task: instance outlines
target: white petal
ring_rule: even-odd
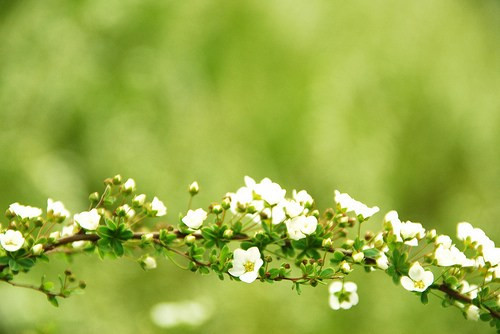
[[[414,288],[414,283],[409,277],[405,276],[401,277],[400,281],[402,285],[406,290],[410,291],[414,291],[415,287]]]
[[[425,271],[423,277],[422,281],[423,281],[426,287],[426,288],[432,284],[434,280],[434,276],[432,272],[430,271]]]
[[[235,277],[238,277],[244,274],[245,272],[245,268],[242,266],[236,266],[228,270],[228,273]]]
[[[340,303],[340,308],[345,309],[349,309],[353,306],[352,305],[351,303],[347,301],[342,301],[344,302]]]
[[[422,266],[417,262],[416,262],[410,267],[409,272],[409,276],[413,281],[423,280],[424,270]]]
[[[351,293],[349,300],[352,305],[357,305],[359,301],[359,298],[357,293],[353,292],[354,293]]]
[[[259,272],[258,271],[263,264],[263,260],[260,258],[258,259],[257,260],[254,265],[254,271],[255,271]]]
[[[342,282],[338,281],[335,281],[330,284],[329,289],[330,294],[332,294],[334,293],[342,290],[342,286],[343,286]]]
[[[246,255],[248,259],[252,262],[256,262],[259,258],[260,260],[260,252],[258,248],[254,246],[254,247],[249,248],[246,252]]]
[[[344,290],[348,292],[355,292],[357,289],[357,285],[353,282],[345,282],[344,285]]]
[[[339,300],[337,296],[331,295],[329,299],[329,304],[332,309],[337,310],[340,308]]]
[[[245,251],[242,249],[236,249],[233,254],[234,263],[235,262],[243,262],[244,259],[246,255],[246,251]]]
[[[241,281],[245,282],[246,283],[251,283],[256,280],[256,279],[258,275],[256,272],[248,272],[246,273],[245,273],[239,277]]]

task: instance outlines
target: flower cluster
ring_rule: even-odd
[[[10,205],[6,213],[8,223],[0,227],[0,280],[15,286],[19,286],[13,279],[21,273],[27,272],[40,260],[45,260],[53,254],[62,253],[68,256],[84,252],[97,254],[102,257],[118,258],[126,254],[137,257],[137,262],[145,270],[156,269],[158,256],[183,258],[189,271],[205,274],[212,272],[222,279],[226,277],[236,281],[270,283],[280,281],[290,282],[299,295],[304,286],[316,286],[329,282],[329,303],[332,309],[349,309],[359,303],[356,283],[346,281],[346,277],[358,267],[368,272],[379,270],[390,276],[394,282],[419,297],[424,304],[428,302],[430,291],[441,296],[443,306],[457,306],[467,319],[488,321],[492,325],[500,326],[500,298],[498,293],[500,252],[493,241],[480,229],[464,222],[457,225],[457,243],[450,236],[440,235],[434,230],[427,230],[419,223],[401,220],[397,211],[390,211],[385,215],[379,233],[361,230],[379,210],[377,206],[369,207],[347,194],[334,191],[334,205],[320,213],[312,196],[304,190],[289,192],[267,177],[258,182],[248,176],[244,178],[244,186],[205,207],[192,208],[193,199],[200,191],[199,183],[194,182],[187,187],[189,195],[188,209],[180,215],[178,223],[170,224],[166,218],[167,208],[160,199],[137,192],[136,182],[130,178],[124,181],[119,174],[105,180],[104,192],[89,194],[90,209],[71,215],[62,202],[48,199],[46,213],[41,209],[16,203]],[[72,278],[62,282],[59,290],[54,290],[52,282],[45,282],[45,277],[39,286],[21,285],[44,293],[53,305],[58,305],[58,298],[65,298],[86,287],[84,281],[76,284],[73,273],[67,271],[66,276]],[[153,219],[162,219],[154,225],[147,222]]]

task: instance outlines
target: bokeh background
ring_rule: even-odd
[[[0,0],[0,207],[6,208],[13,201],[44,207],[48,196],[65,202],[72,213],[86,209],[88,193],[101,190],[103,178],[119,173],[136,179],[140,191],[157,195],[169,206],[168,220],[172,222],[187,203],[186,185],[197,179],[203,189],[194,204],[204,207],[242,185],[244,174],[259,179],[266,175],[287,188],[307,189],[323,208],[332,203],[334,189],[339,189],[370,205],[379,205],[384,212],[396,208],[401,216],[453,235],[457,222],[466,220],[484,229],[491,238],[499,242],[500,190],[500,3],[495,0],[474,1],[426,0],[412,3],[396,1],[158,1],[148,0],[24,1]],[[84,256],[69,266],[62,259],[37,269],[23,281],[36,280],[43,271],[54,277],[68,266],[89,284],[85,294],[63,301],[60,309],[53,308],[38,293],[0,285],[0,333],[242,333],[403,333],[477,333],[490,331],[485,324],[465,321],[457,310],[442,309],[437,299],[425,306],[383,274],[354,273],[352,277],[359,285],[360,304],[349,312],[328,309],[326,287],[308,288],[298,297],[288,284],[239,284],[184,272],[167,261],[160,261],[158,270],[144,273],[134,261],[113,261]],[[151,310],[159,303],[182,303],[190,300],[203,304],[208,318],[203,324],[161,328],[151,319]],[[378,230],[383,214],[371,220],[369,229]]]

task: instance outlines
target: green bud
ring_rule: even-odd
[[[79,284],[79,288],[81,289],[85,289],[86,287],[86,283],[84,281],[80,281]]]
[[[89,200],[92,202],[98,202],[100,198],[100,196],[98,192],[94,192],[89,195]]]
[[[118,174],[113,177],[112,182],[115,185],[120,185],[122,182],[122,176],[119,174]]]
[[[330,249],[332,247],[333,243],[331,239],[332,238],[326,238],[328,239],[323,239],[322,242],[322,247],[328,249]]]
[[[273,261],[271,260],[273,260],[271,256],[265,256],[264,260],[266,260],[264,261],[269,263]]]
[[[221,205],[219,204],[212,204],[211,207],[211,212],[217,215],[222,213],[223,211],[223,209]]]
[[[230,198],[226,197],[227,198],[224,198],[221,204],[221,205],[224,210],[228,210],[230,208],[230,204],[231,204]]]
[[[317,210],[313,210],[311,213],[311,215],[317,218],[321,217],[320,216],[320,212]]]

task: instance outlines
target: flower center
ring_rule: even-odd
[[[414,287],[420,289],[424,289],[425,287],[425,285],[423,281],[421,280],[417,281],[414,281]]]
[[[254,270],[254,263],[249,261],[248,261],[244,264],[245,272],[253,272]]]
[[[5,241],[5,245],[10,245],[15,246],[16,244],[15,240],[11,239],[6,239]]]

